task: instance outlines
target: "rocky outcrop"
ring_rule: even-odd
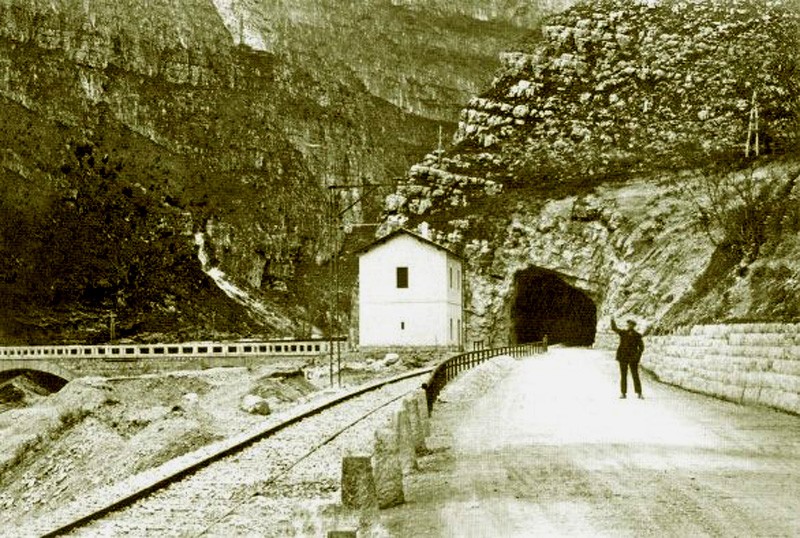
[[[330,200],[325,184],[375,182],[399,175],[422,146],[435,139],[436,127],[366,93],[360,82],[329,67],[236,45],[212,3],[189,0],[174,3],[144,2],[84,2],[78,10],[68,3],[7,1],[0,5],[0,105],[3,115],[0,189],[7,218],[32,223],[1,239],[0,285],[21,298],[36,282],[22,282],[39,254],[20,251],[19,245],[47,248],[36,230],[52,227],[46,220],[63,203],[68,204],[73,180],[65,171],[77,145],[88,144],[110,162],[121,191],[132,191],[148,199],[147,206],[158,209],[143,220],[151,230],[125,239],[131,243],[151,241],[150,235],[171,235],[182,263],[137,263],[138,271],[150,274],[151,282],[184,280],[185,286],[168,297],[147,297],[131,288],[130,264],[121,270],[126,278],[103,278],[75,285],[105,289],[90,308],[119,309],[119,325],[127,335],[154,329],[145,319],[156,308],[169,320],[162,330],[225,330],[287,334],[285,325],[257,319],[251,326],[224,317],[230,309],[192,304],[192,315],[180,316],[188,298],[209,286],[197,260],[191,261],[194,232],[204,232],[211,262],[241,287],[280,310],[274,318],[303,316],[303,310],[284,306],[297,278],[298,266],[324,260],[341,245],[325,223]],[[29,326],[25,339],[39,330],[31,327],[30,300],[3,307],[11,319],[5,327]],[[66,258],[59,274],[81,274],[70,260],[92,261],[95,252],[83,249]],[[357,205],[347,218],[360,219],[370,211],[369,203]],[[42,303],[40,309],[71,308],[69,301]],[[348,204],[356,198],[357,191],[342,194]]]
[[[544,14],[554,12],[575,2],[568,0],[539,1],[411,0],[344,2],[334,0],[265,2],[252,0],[215,0],[215,5],[234,39],[256,50],[285,51],[320,68],[332,65],[358,79],[370,93],[405,110],[449,124],[455,122],[460,106],[487,85],[498,66],[498,53],[536,27]]]
[[[797,309],[797,271],[787,266],[795,252],[796,212],[783,202],[796,199],[798,115],[800,111],[795,51],[800,20],[791,2],[739,1],[720,4],[673,1],[598,0],[579,4],[545,21],[541,35],[502,56],[504,66],[488,90],[467,103],[451,148],[432,152],[409,171],[409,182],[386,199],[386,231],[400,225],[431,227],[433,238],[463,253],[469,264],[469,331],[475,340],[502,345],[510,338],[516,275],[532,267],[551,272],[588,295],[596,306],[598,325],[607,326],[610,316],[636,316],[654,332],[696,322],[732,319],[791,319]]]

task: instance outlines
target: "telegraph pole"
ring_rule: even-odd
[[[334,237],[338,238],[338,231],[341,227],[340,223],[341,217],[354,207],[368,194],[375,188],[383,186],[396,186],[401,183],[401,177],[392,182],[375,183],[333,184],[327,186],[330,194],[329,203],[329,235],[333,249],[331,263],[331,276],[334,283],[334,296],[330,301],[329,332],[329,371],[330,385],[333,386],[333,376],[334,338],[333,333],[335,326],[336,313],[340,305],[339,297],[340,291],[339,266],[339,254]],[[343,209],[339,210],[335,191],[344,189],[364,189],[358,198]],[[337,377],[338,384],[341,388],[341,339],[336,337]],[[363,226],[368,225],[363,223],[357,226]]]
[[[110,342],[113,343],[115,339],[115,320],[116,314],[112,311],[109,312],[110,334]]]

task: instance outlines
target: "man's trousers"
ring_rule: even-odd
[[[620,387],[622,396],[627,394],[627,370],[630,368],[632,380],[633,378],[634,389],[637,395],[641,395],[642,393],[641,384],[638,369],[638,362],[631,363],[619,361],[620,375]]]

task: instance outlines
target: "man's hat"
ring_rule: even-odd
[[[636,321],[633,319],[628,319],[627,322],[628,325],[634,327],[637,325]]]

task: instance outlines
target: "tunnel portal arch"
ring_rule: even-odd
[[[518,272],[514,279],[514,295],[511,306],[511,341],[518,344],[541,341],[546,334],[550,343],[562,343],[566,345],[588,346],[594,344],[597,321],[597,307],[587,293],[566,283],[557,273],[536,267],[532,267]]]

